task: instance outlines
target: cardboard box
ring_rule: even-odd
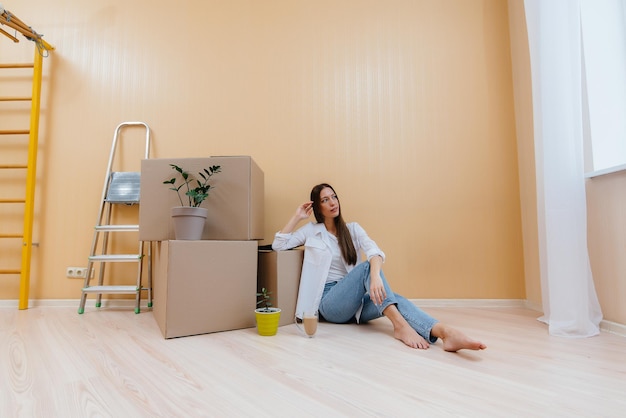
[[[139,239],[145,241],[159,241],[174,240],[174,234],[170,211],[172,207],[181,205],[179,199],[174,191],[168,190],[171,186],[162,183],[178,174],[169,165],[176,164],[195,176],[203,169],[215,165],[220,165],[223,171],[211,177],[210,184],[216,188],[210,190],[208,198],[200,205],[210,211],[202,236],[203,240],[263,240],[264,214],[264,174],[250,156],[224,157],[161,159],[152,159],[142,160],[141,167],[139,223]],[[187,197],[181,189],[183,199]]]
[[[165,338],[171,338],[253,327],[255,322],[258,246],[257,241],[165,241],[156,243],[154,252],[153,315]]]
[[[260,249],[258,257],[258,279],[257,290],[264,287],[272,292],[272,305],[281,309],[281,316],[279,324],[281,326],[294,323],[295,311],[304,252],[305,251],[301,248],[285,251],[276,251]]]

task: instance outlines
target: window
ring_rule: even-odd
[[[581,0],[582,61],[583,69],[583,92],[585,155],[585,167],[588,177],[626,169],[626,4],[626,0]]]

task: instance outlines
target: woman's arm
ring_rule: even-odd
[[[313,202],[309,201],[302,204],[297,208],[295,213],[292,217],[287,223],[279,232],[285,234],[293,232],[296,228],[300,221],[308,219],[308,218],[312,212],[312,208]]]
[[[355,246],[363,252],[366,257],[368,261],[373,257],[377,255],[381,257],[383,264],[386,258],[385,254],[371,238],[367,234],[365,230],[356,222],[351,222],[353,223],[348,224],[350,231],[352,237],[355,242]]]
[[[371,300],[377,305],[381,305],[383,301],[386,297],[386,293],[381,276],[382,265],[385,260],[385,254],[367,234],[365,230],[357,223],[354,222],[349,224],[352,236],[355,241],[357,247],[365,254],[370,265],[370,287],[369,292]]]
[[[272,248],[277,251],[288,250],[304,244],[306,237],[306,232],[305,234],[301,227],[300,232],[293,233],[298,225],[302,220],[306,220],[312,212],[312,202],[306,202],[300,205],[299,205],[294,214],[287,223],[275,236],[272,244]]]

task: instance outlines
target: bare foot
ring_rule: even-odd
[[[394,337],[402,341],[406,345],[415,349],[426,349],[430,346],[428,342],[416,332],[402,316],[398,310],[395,304],[391,304],[382,313],[392,322],[394,329]]]
[[[429,343],[414,330],[414,329],[407,325],[408,326],[401,326],[394,328],[394,337],[402,341],[406,345],[412,348],[417,349],[429,349]]]
[[[471,339],[461,332],[453,328],[448,327],[444,327],[440,336],[443,342],[444,351],[455,352],[462,349],[481,350],[488,348],[482,342]]]

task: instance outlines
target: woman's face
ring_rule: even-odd
[[[338,199],[332,188],[326,187],[320,193],[320,211],[323,217],[326,219],[334,218],[338,216],[340,212],[340,207]]]

